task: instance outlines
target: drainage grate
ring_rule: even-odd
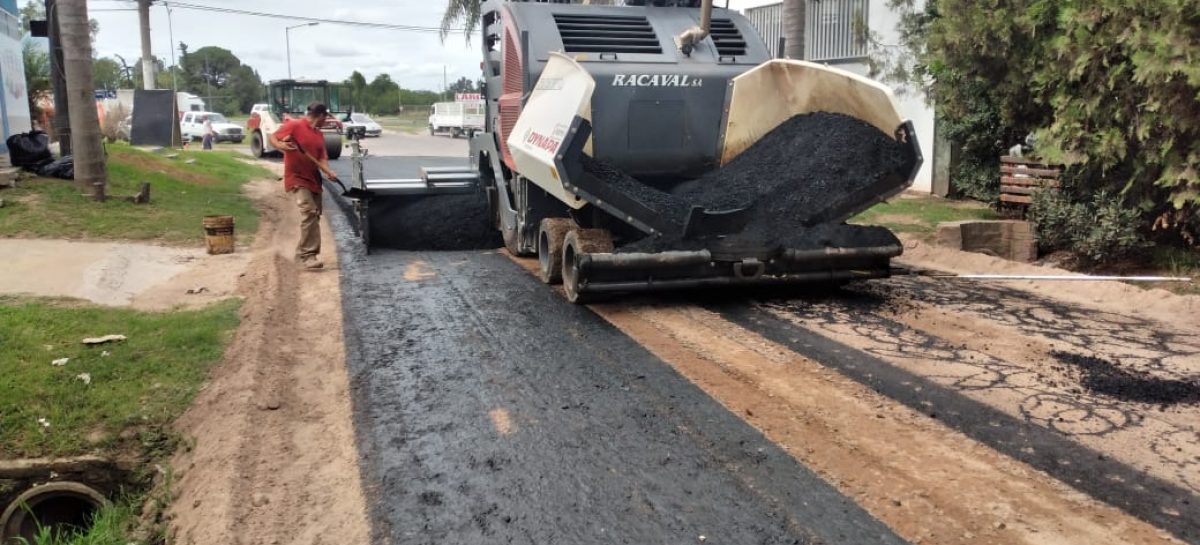
[[[554,18],[563,43],[565,52],[596,53],[638,53],[661,54],[662,50],[659,40],[653,28],[644,16],[573,15],[569,14],[554,14]]]

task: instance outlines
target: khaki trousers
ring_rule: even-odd
[[[321,196],[306,188],[298,187],[292,190],[300,215],[300,235],[296,250],[296,259],[303,260],[315,256],[320,253],[321,239],[319,222],[322,211]]]

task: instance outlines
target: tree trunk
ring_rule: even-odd
[[[50,76],[54,98],[55,114],[52,121],[53,133],[60,146],[60,155],[71,155],[71,150],[69,111],[63,65],[63,54],[57,4],[56,0],[45,0],[45,5],[48,23],[50,55]]]
[[[96,200],[104,201],[106,186],[106,172],[103,145],[93,90],[93,63],[86,0],[58,0],[57,5],[61,27],[61,34],[67,83],[67,94],[70,105],[70,121],[75,181],[85,191],[91,191]]]
[[[785,38],[785,57],[793,59],[804,59],[805,31],[805,5],[807,0],[783,0],[783,34]]]

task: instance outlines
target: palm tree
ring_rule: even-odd
[[[449,0],[441,24],[441,30],[440,34],[443,41],[454,30],[456,25],[460,24],[468,41],[479,23],[481,11],[481,0]]]
[[[783,17],[785,44],[784,56],[793,59],[804,59],[804,51],[805,6],[806,0],[783,0]],[[775,43],[770,45],[774,47]]]
[[[70,105],[71,148],[73,153],[75,181],[85,191],[91,191],[95,199],[101,201],[105,199],[106,177],[104,153],[93,91],[93,68],[91,39],[86,0],[61,0],[56,3],[59,19],[67,84],[67,95]]]

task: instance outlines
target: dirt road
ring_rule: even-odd
[[[530,275],[533,264],[492,250],[446,252],[386,251],[364,255],[345,217],[331,217],[341,253],[347,360],[373,543],[888,543],[1200,543],[1199,335],[1182,313],[1176,322],[1113,309],[1112,301],[1093,307],[1007,287],[892,279],[820,296],[762,300],[692,294],[629,298],[590,307],[575,307]],[[375,169],[413,171],[417,160],[377,158]],[[1168,318],[1172,302],[1163,300],[1155,312]]]

